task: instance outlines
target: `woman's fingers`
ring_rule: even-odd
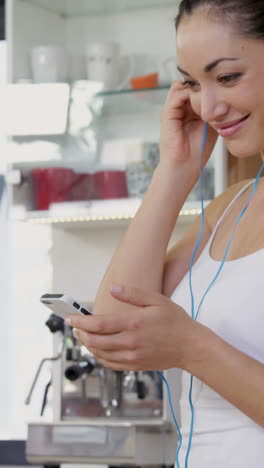
[[[128,327],[133,327],[133,313],[128,314],[127,312],[108,315],[99,315],[85,316],[83,317],[76,314],[71,315],[66,318],[66,323],[74,328],[83,330],[92,333],[106,335],[108,334],[119,333]]]
[[[76,330],[74,334],[80,343],[88,349],[95,357],[98,361],[107,367],[118,370],[139,370],[140,364],[140,357],[142,354],[139,349],[136,348],[130,338],[124,340],[124,337],[119,337],[116,335],[112,335],[112,339],[106,336],[93,336],[81,330]]]
[[[189,89],[187,85],[183,85],[181,81],[175,81],[172,85],[168,93],[161,115],[161,118],[166,117],[173,120],[178,120],[182,121],[185,116],[186,110],[186,105],[189,101]]]
[[[75,328],[79,328],[92,333],[105,334],[117,333],[127,328],[136,327],[136,323],[134,323],[134,319],[135,315],[132,310],[129,314],[127,312],[108,315],[102,315],[82,316],[75,314],[71,315],[66,318],[66,323]],[[131,304],[135,306],[135,312],[140,308],[160,304],[166,300],[165,296],[158,293],[139,288],[124,286],[113,286],[111,289],[111,293],[114,298],[122,302]]]
[[[91,350],[102,351],[116,351],[125,350],[133,352],[140,348],[140,342],[139,338],[136,333],[130,332],[125,332],[108,335],[100,335],[86,332],[80,329],[74,329],[74,334],[75,338],[83,344],[83,345]]]
[[[117,286],[113,285],[111,289],[111,293],[113,297],[122,302],[130,304],[139,307],[146,307],[160,304],[166,300],[165,296],[159,293],[140,288],[125,286]]]

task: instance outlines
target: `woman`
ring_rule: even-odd
[[[233,155],[240,159],[264,150],[264,5],[262,0],[183,0],[176,20],[178,68],[184,78],[172,84],[161,117],[160,162],[141,207],[131,224],[106,273],[97,296],[94,312],[97,316],[87,318],[71,317],[71,325],[75,327],[78,339],[91,350],[102,364],[113,369],[149,370],[179,368],[184,369],[181,406],[183,442],[179,461],[183,467],[189,442],[191,416],[188,399],[190,375],[194,376],[192,398],[195,409],[194,427],[191,449],[185,466],[192,468],[204,467],[258,468],[264,464],[264,343],[263,337],[264,313],[262,302],[264,251],[264,185],[261,179],[247,210],[237,226],[222,272],[204,300],[197,320],[192,319],[188,275],[189,263],[200,231],[200,218],[196,220],[182,239],[166,255],[167,245],[183,204],[199,177],[199,156],[205,121],[210,125],[203,156],[203,166],[209,160],[218,135],[223,136],[227,147]],[[193,269],[193,291],[197,306],[218,270],[236,220],[249,199],[254,181],[245,181],[229,188],[205,209],[205,228]]]

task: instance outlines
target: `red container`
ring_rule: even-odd
[[[128,197],[128,193],[126,179],[126,175],[125,171],[112,171],[109,170],[105,171],[100,171],[95,173],[94,176],[97,195],[97,198],[101,199],[124,198]]]
[[[71,193],[75,178],[75,174],[74,171],[68,168],[38,168],[31,171],[33,190],[35,201],[35,208],[38,210],[45,210],[49,209],[50,203],[57,202],[69,201],[71,198]]]
[[[133,76],[130,80],[131,87],[136,90],[140,89],[153,88],[158,87],[158,81],[159,77],[158,73],[152,73],[154,74],[150,74],[134,77]]]
[[[75,201],[88,200],[96,198],[96,192],[94,176],[93,174],[85,173],[75,173],[75,177],[71,192],[71,200]]]

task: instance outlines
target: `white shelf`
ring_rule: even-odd
[[[48,211],[27,211],[23,208],[13,207],[10,218],[14,221],[28,222],[34,224],[48,224],[65,229],[71,228],[76,229],[91,227],[110,227],[127,226],[136,213],[141,204],[142,200],[138,198],[126,198],[128,199],[100,200],[81,202],[59,203],[52,205]],[[180,224],[188,223],[201,213],[200,201],[196,202],[186,202],[180,214],[179,221]],[[209,201],[204,201],[205,208]]]
[[[170,83],[168,83],[155,88],[141,89],[140,90],[128,89],[118,91],[100,92],[93,95],[90,100],[90,107],[94,114],[94,116],[107,117],[115,115],[150,112],[154,113],[161,110],[163,106],[170,87]]]
[[[176,2],[172,0],[95,0],[23,0],[28,3],[43,8],[44,10],[53,12],[66,17],[83,16],[88,16],[123,12],[131,10],[151,8],[173,6],[175,6]]]

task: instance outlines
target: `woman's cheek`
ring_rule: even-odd
[[[201,115],[201,102],[199,97],[199,93],[195,94],[190,93],[190,103],[193,110],[200,118]]]

